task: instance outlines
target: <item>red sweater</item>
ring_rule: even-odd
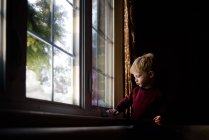
[[[160,91],[159,91],[155,89],[143,89],[138,86],[134,88],[131,93],[122,100],[119,103],[116,107],[116,111],[117,110],[120,112],[124,111],[127,108],[131,106],[132,106],[132,120],[136,123],[153,123],[153,118],[157,115],[162,115],[162,114],[165,110],[165,106],[163,106],[162,97]]]

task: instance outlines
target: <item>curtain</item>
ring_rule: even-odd
[[[124,76],[125,82],[125,86],[124,84],[125,90],[125,96],[130,94],[130,93],[132,89],[132,78],[130,72],[130,67],[135,57],[136,57],[134,52],[135,40],[135,17],[134,19],[135,13],[134,14],[135,10],[134,4],[135,0],[124,0],[124,60],[125,78]],[[127,118],[130,118],[131,114],[131,108],[130,108],[126,110],[125,114]]]

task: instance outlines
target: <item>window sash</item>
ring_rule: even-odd
[[[80,4],[76,1],[70,1],[62,0],[62,5],[60,6],[65,6],[68,4],[73,10],[74,14],[69,15],[66,13],[63,14],[63,11],[57,14],[62,14],[73,18],[72,26],[75,26],[71,30],[73,33],[64,32],[64,35],[70,37],[67,40],[55,32],[55,28],[59,27],[63,32],[63,28],[66,24],[65,28],[70,29],[70,24],[65,22],[55,25],[55,22],[59,22],[56,17],[57,13],[53,11],[57,9],[55,6],[56,0],[54,0],[49,3],[51,12],[51,19],[50,23],[49,28],[51,27],[50,35],[51,37],[47,39],[40,34],[30,30],[28,30],[28,34],[32,35],[34,37],[38,40],[44,43],[49,46],[45,50],[47,49],[52,51],[51,55],[49,54],[49,63],[52,70],[43,70],[46,68],[41,68],[40,73],[44,71],[49,76],[43,76],[48,80],[44,82],[49,86],[41,86],[37,89],[41,89],[41,87],[46,87],[41,90],[43,91],[36,91],[34,97],[31,93],[27,92],[27,97],[36,99],[41,99],[45,100],[65,103],[70,104],[79,105],[80,100],[79,99],[79,80],[75,80],[80,78],[79,77],[79,35],[75,34],[78,32],[79,24],[79,18],[77,18],[79,15],[78,9],[79,10],[78,6],[74,6],[72,2],[77,5]],[[58,58],[55,55],[59,52],[63,52],[64,55],[68,55],[70,57],[64,61],[70,62],[71,66],[69,67],[64,62],[62,66],[59,63],[63,62],[62,61],[61,56]],[[62,40],[67,41],[73,37],[73,40],[65,45],[58,41],[56,36],[60,36]],[[31,85],[31,80],[27,80],[27,85]],[[58,69],[62,70],[62,73],[58,74]],[[30,91],[28,89],[30,87],[26,87],[26,91]],[[68,69],[69,73],[64,72]],[[62,18],[64,20],[68,21],[68,19]],[[65,48],[66,45],[70,47]],[[63,76],[64,73],[68,75]],[[64,9],[66,8],[62,7],[62,10]],[[46,20],[42,22],[46,22]],[[55,72],[57,73],[55,76]],[[72,10],[68,11],[71,12]],[[39,65],[42,67],[44,66]],[[66,65],[64,68],[63,66]],[[40,97],[37,96],[40,95]]]
[[[114,25],[114,1],[112,0],[109,1],[105,0],[99,1],[101,0],[93,0],[92,15],[93,15],[92,24],[92,44],[93,42],[92,49],[93,50],[92,57],[92,64],[93,62],[92,71],[93,80],[92,91],[92,104],[96,106],[105,107],[113,107],[114,103]]]

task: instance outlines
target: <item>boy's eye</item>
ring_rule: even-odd
[[[133,77],[138,78],[140,77],[140,75],[136,75]]]

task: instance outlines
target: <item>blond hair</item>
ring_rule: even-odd
[[[154,54],[152,53],[148,53],[146,54],[145,54],[135,59],[130,69],[130,73],[132,74],[144,72],[148,72],[152,70],[153,70],[153,66]]]

